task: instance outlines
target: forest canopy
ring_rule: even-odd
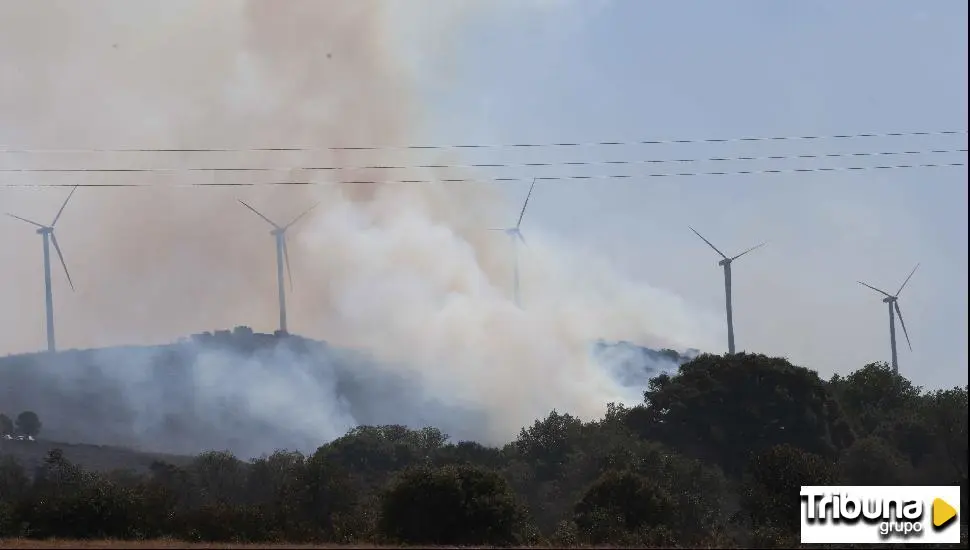
[[[609,403],[605,417],[587,422],[556,410],[522,429],[516,439],[499,448],[468,441],[454,441],[435,427],[412,429],[397,425],[361,426],[305,455],[283,449],[247,462],[227,452],[205,452],[184,465],[155,462],[148,473],[83,471],[56,448],[34,472],[9,457],[0,458],[0,537],[118,538],[178,537],[187,540],[381,542],[420,544],[561,545],[599,544],[698,547],[793,547],[798,541],[798,488],[802,485],[961,485],[964,500],[967,494],[967,386],[926,392],[878,362],[829,380],[783,359],[742,353],[724,356],[703,354],[682,365],[677,372],[651,378],[642,403],[631,408]]]

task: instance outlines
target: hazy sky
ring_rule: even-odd
[[[427,92],[438,116],[435,137],[442,141],[499,143],[713,138],[967,129],[967,4],[954,1],[767,2],[570,2],[536,15],[499,14],[464,34],[452,80]],[[826,375],[890,358],[887,313],[879,295],[856,284],[857,278],[893,293],[916,263],[923,262],[899,300],[914,349],[910,354],[897,322],[900,370],[921,385],[943,386],[967,383],[967,167],[869,172],[540,183],[523,230],[538,226],[607,253],[634,275],[723,315],[723,282],[715,253],[688,231],[689,223],[729,255],[767,239],[769,245],[734,263],[735,332],[738,349],[785,355]],[[664,159],[946,149],[966,149],[967,136],[911,137],[805,142],[619,147],[479,154],[476,158],[547,160]],[[584,172],[595,174],[895,164],[967,161],[967,153],[899,157],[662,165],[633,168],[598,166]],[[569,166],[521,172],[530,176],[583,173]],[[525,195],[527,184],[507,187],[510,194]]]
[[[397,2],[399,20],[386,23],[400,35],[398,68],[419,75],[421,116],[412,135],[430,143],[588,142],[956,130],[967,129],[967,4],[955,1],[667,2],[576,0],[448,4],[442,2]],[[767,239],[769,244],[734,265],[735,332],[738,349],[785,356],[826,376],[889,358],[887,312],[878,295],[856,284],[857,278],[894,292],[917,261],[922,263],[900,300],[914,350],[910,353],[898,325],[900,371],[922,386],[947,386],[967,383],[967,168],[952,167],[858,172],[539,182],[522,231],[549,234],[607,257],[631,278],[680,296],[695,311],[723,319],[723,281],[715,253],[689,232],[690,224],[730,255]],[[481,163],[686,159],[717,157],[861,153],[966,149],[967,135],[836,140],[464,151],[454,161]],[[0,117],[0,145],[17,145],[29,135],[31,146],[72,144],[67,136],[83,136],[84,145],[127,146],[125,128],[165,127],[164,111],[137,110],[139,103],[99,99],[90,108],[139,116],[79,131],[80,116],[50,99],[32,112],[0,95],[0,116],[42,119],[44,132],[25,133]],[[500,177],[746,170],[967,161],[967,153],[901,156],[609,166],[481,169],[479,175]],[[84,62],[95,64],[116,39],[123,54],[137,40],[162,44],[166,36],[128,35],[107,12],[80,25],[58,20],[70,32],[39,26],[23,35],[50,33],[50,51],[67,34],[77,43],[106,42]],[[0,50],[0,73],[18,84],[42,77],[51,98],[70,98],[72,73],[23,71],[17,58]],[[2,192],[0,203],[32,216],[56,208],[64,193]],[[0,262],[38,262],[36,246],[22,247],[25,228],[3,222]],[[529,184],[501,184],[509,199],[507,218],[492,220],[501,226],[513,220]],[[172,78],[146,62],[135,68],[144,81],[161,89],[193,73]],[[24,351],[42,343],[42,317],[31,316],[30,344],[6,342],[4,351]],[[15,293],[40,299],[40,287],[18,280]],[[367,88],[383,97],[391,110],[396,89]],[[210,41],[236,39],[234,32],[206,33]],[[191,58],[191,43],[173,41],[171,47]],[[0,0],[2,11],[26,0]],[[359,133],[374,142],[382,134],[363,130]],[[415,152],[406,157],[416,163],[426,158]],[[63,60],[73,51],[60,45]],[[38,46],[30,55],[48,54]]]

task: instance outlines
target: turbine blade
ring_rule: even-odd
[[[50,236],[52,244],[53,244],[56,252],[61,262],[69,283],[73,292],[75,289],[65,261],[64,257],[60,248],[55,234],[51,232]]]
[[[728,257],[718,249],[709,241],[705,238],[693,228],[689,226],[690,229],[700,238],[719,254],[724,259],[728,259]]]
[[[252,207],[243,201],[237,199],[241,204],[250,210],[277,229],[282,229],[278,225]]]
[[[68,202],[78,187],[76,184],[72,189],[68,196],[65,200],[57,214],[49,227],[54,227],[65,208]]]
[[[768,243],[764,242],[760,244],[750,248],[739,254],[731,258],[732,261],[737,259],[746,254],[752,251],[762,247]]]
[[[912,347],[901,311],[899,304],[898,306],[898,301],[894,301],[895,310],[898,317],[908,344],[910,351],[912,351]]]
[[[892,296],[888,293],[861,281],[856,281],[860,284],[884,295],[891,298]]]
[[[284,233],[282,243],[283,252],[285,260],[285,264],[290,286],[291,292],[293,288],[292,276],[292,272],[290,266],[289,258],[288,253],[288,248],[286,244],[286,238]]]
[[[316,208],[320,203],[318,202],[302,213],[291,221],[290,223],[283,227],[284,230],[289,228],[306,215]]]
[[[39,223],[19,216],[9,213],[6,214],[11,217],[25,222],[36,226],[42,228],[47,227]]]
[[[522,244],[527,246],[527,244],[525,240],[523,234],[522,236],[521,232],[516,231],[515,235],[518,239],[518,240],[522,242]]]
[[[912,271],[903,283],[899,289],[896,294],[897,297],[909,281],[915,272],[918,268],[920,264],[918,262]]]
[[[523,218],[536,181],[536,178],[534,178],[530,188],[529,192],[525,201],[519,217],[515,227],[519,228],[521,224]]]

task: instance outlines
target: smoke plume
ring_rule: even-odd
[[[77,291],[72,294],[56,261],[53,270],[58,345],[61,349],[163,343],[191,333],[244,324],[271,333],[278,320],[272,228],[236,202],[243,199],[280,224],[319,202],[319,206],[287,234],[294,285],[288,301],[290,331],[343,347],[367,350],[394,377],[421,379],[422,391],[454,406],[486,411],[485,423],[473,436],[497,442],[553,408],[591,416],[630,392],[590,356],[590,345],[599,338],[627,340],[656,347],[710,347],[713,321],[664,291],[624,279],[604,260],[529,227],[528,246],[520,249],[523,310],[510,302],[513,248],[505,236],[484,228],[510,223],[520,197],[509,203],[487,184],[339,184],[314,186],[176,187],[172,184],[326,180],[387,181],[476,175],[439,170],[351,169],[308,173],[288,167],[453,164],[460,159],[449,154],[388,150],[360,152],[320,149],[304,152],[2,154],[2,164],[11,167],[123,167],[279,166],[280,172],[184,172],[145,174],[10,174],[3,183],[146,183],[153,188],[80,188],[56,227]],[[0,17],[0,145],[45,149],[342,146],[397,145],[427,141],[430,112],[419,91],[428,71],[415,69],[414,56],[444,56],[461,27],[490,9],[526,9],[504,2],[438,10],[430,21],[420,16],[432,8],[421,3],[224,0],[147,2],[65,1],[3,3]],[[197,395],[219,397],[215,376],[249,397],[245,410],[262,421],[305,413],[300,433],[314,435],[317,412],[333,427],[362,421],[335,403],[306,402],[334,396],[319,379],[302,377],[299,363],[282,354],[260,359],[260,370],[236,358],[231,365],[217,358],[196,360]],[[0,224],[0,350],[12,353],[38,349],[45,342],[40,240],[25,224],[8,219]],[[47,224],[68,189],[0,189],[1,208]],[[554,200],[554,190],[537,187],[533,200]],[[319,425],[319,440],[331,438],[335,429]],[[126,384],[132,404],[143,386]],[[415,44],[414,36],[443,38]],[[106,353],[99,361],[126,361]],[[267,365],[283,373],[274,380]]]

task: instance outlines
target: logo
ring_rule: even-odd
[[[883,543],[946,544],[960,542],[959,516],[960,486],[802,486],[800,491],[801,505],[801,543],[854,544]]]

